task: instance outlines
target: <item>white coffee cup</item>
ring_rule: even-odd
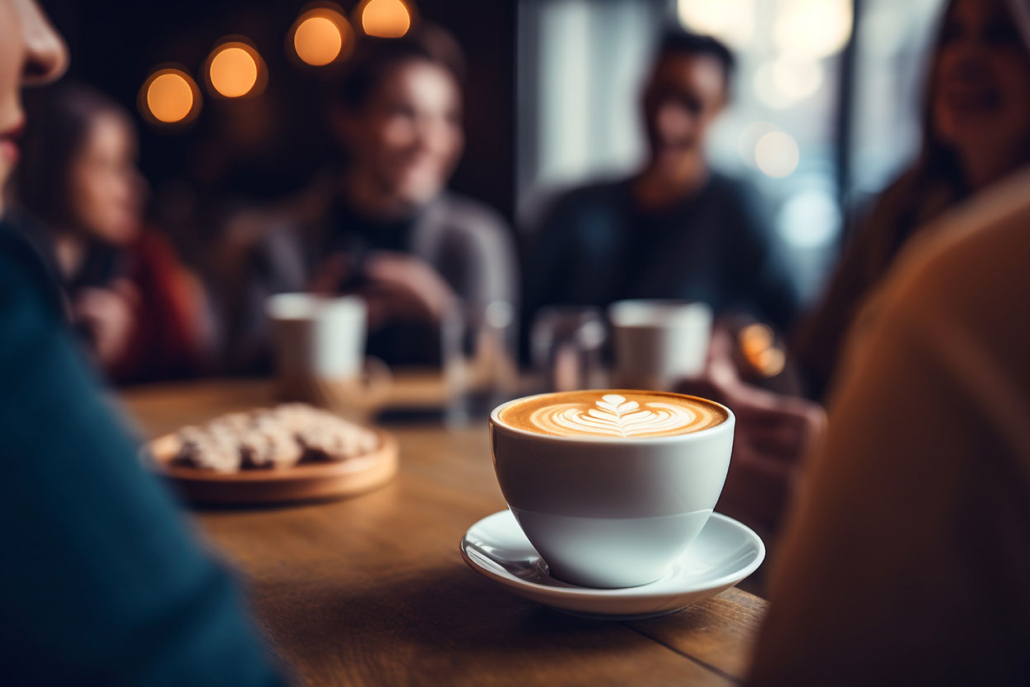
[[[302,400],[315,393],[314,382],[342,383],[367,387],[368,377],[376,377],[377,386],[386,373],[381,362],[365,358],[367,330],[367,308],[365,302],[357,296],[329,297],[299,293],[270,296],[266,304],[267,315],[270,319],[275,353],[277,382],[281,395]]]
[[[713,427],[689,434],[648,438],[610,438],[553,436],[509,427],[499,419],[505,403],[493,411],[490,419],[491,441],[496,475],[508,506],[554,577],[577,585],[598,588],[624,588],[648,584],[663,577],[704,528],[721,494],[730,462],[735,418],[727,408],[727,420]]]
[[[612,379],[613,386],[638,389],[669,390],[680,380],[698,375],[704,370],[707,360],[713,324],[713,311],[705,303],[653,300],[629,300],[615,303],[609,309],[608,315],[612,326],[615,361]]]

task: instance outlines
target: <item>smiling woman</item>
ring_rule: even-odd
[[[865,300],[889,272],[898,254],[932,221],[991,184],[996,183],[1030,161],[1030,51],[1023,42],[1010,4],[1003,0],[952,0],[948,5],[934,51],[923,107],[923,145],[915,164],[881,195],[866,224],[858,231],[834,275],[822,301],[802,331],[796,349],[813,396],[822,396],[836,374],[845,335]]]

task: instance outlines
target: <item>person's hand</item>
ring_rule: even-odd
[[[356,276],[361,276],[357,288],[352,292],[363,297],[368,307],[369,327],[373,331],[392,321],[424,321],[439,323],[457,299],[451,288],[432,266],[417,257],[397,252],[381,251],[370,254],[362,264],[360,275],[355,274],[352,262],[347,254],[339,253],[328,258],[317,272],[310,288],[315,293],[340,293],[342,285]]]
[[[775,531],[792,499],[804,458],[824,433],[827,421],[825,412],[821,406],[801,398],[780,395],[750,385],[740,380],[733,358],[733,340],[726,331],[717,331],[713,337],[709,362],[704,376],[683,383],[679,390],[720,402],[730,408],[737,417],[732,460],[719,506],[719,510],[770,533]]]
[[[126,280],[117,280],[108,288],[86,288],[79,292],[72,306],[74,320],[87,328],[91,335],[96,355],[103,367],[109,369],[116,365],[126,352],[136,323],[136,311],[140,298],[136,288]]]
[[[366,283],[359,293],[364,296],[368,304],[370,327],[374,330],[390,321],[426,321],[439,324],[457,299],[451,288],[432,266],[417,257],[393,252],[379,252],[369,256],[364,265]]]
[[[313,293],[323,295],[334,295],[339,294],[346,284],[357,276],[351,255],[344,252],[337,252],[330,255],[317,266],[314,276],[308,286],[308,290]]]

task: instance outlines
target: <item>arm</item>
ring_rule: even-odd
[[[0,519],[4,532],[4,558],[0,570],[0,593],[4,619],[0,633],[0,661],[7,679],[50,683],[240,685],[270,685],[278,683],[228,577],[201,552],[188,533],[172,501],[155,479],[143,471],[132,443],[107,406],[52,309],[41,298],[26,255],[12,240],[0,242],[0,454],[5,469],[0,484]]]

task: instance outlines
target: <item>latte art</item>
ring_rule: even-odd
[[[524,399],[501,409],[500,419],[506,424],[515,428],[553,436],[611,438],[640,438],[678,435],[700,431],[724,422],[727,418],[726,411],[716,404],[690,397],[652,392],[602,392],[593,391],[564,393]]]

